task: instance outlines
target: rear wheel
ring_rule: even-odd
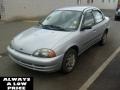
[[[105,45],[107,41],[107,32],[104,32],[102,37],[99,43],[101,45]]]
[[[114,19],[116,22],[117,18],[116,15]]]
[[[77,53],[75,49],[69,49],[64,56],[64,58],[62,64],[62,68],[61,69],[63,73],[68,73],[72,71],[73,71],[74,68],[76,64],[77,58]]]

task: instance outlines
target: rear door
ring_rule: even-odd
[[[94,10],[92,11],[95,19],[95,23],[96,23],[94,27],[96,28],[96,40],[100,40],[106,28],[106,24],[104,15],[100,12],[102,11],[96,10]]]

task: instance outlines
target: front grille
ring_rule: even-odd
[[[28,53],[27,53],[20,50],[14,49],[16,51],[20,53],[28,55],[33,55]]]
[[[10,48],[20,53],[28,55],[33,55],[28,53],[27,53],[21,50],[18,50],[13,47],[11,43],[10,46],[9,44]]]

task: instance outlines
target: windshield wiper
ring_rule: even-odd
[[[42,25],[43,28],[48,29],[58,30],[67,31],[65,29],[59,26],[51,25]]]

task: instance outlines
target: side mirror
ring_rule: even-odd
[[[92,29],[92,26],[85,26],[81,28],[81,31],[83,31],[87,29]]]

